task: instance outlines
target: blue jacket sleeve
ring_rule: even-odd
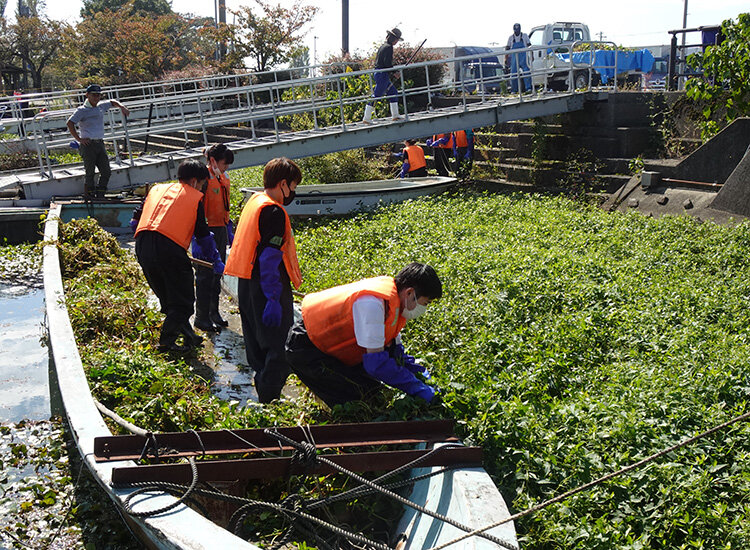
[[[417,379],[413,373],[406,369],[397,365],[395,361],[386,350],[381,352],[371,353],[363,355],[363,366],[366,372],[372,377],[407,393],[408,395],[422,398],[429,403],[435,395],[435,389]]]
[[[410,167],[409,162],[405,161],[402,166],[399,176],[399,178],[404,178],[408,174]]]

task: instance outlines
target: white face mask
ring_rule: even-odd
[[[415,308],[411,309],[404,308],[403,314],[404,318],[408,320],[412,320],[424,314],[427,310],[427,306],[421,304],[415,300]]]

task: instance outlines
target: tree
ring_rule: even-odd
[[[25,67],[32,79],[32,88],[41,89],[43,73],[59,49],[62,42],[60,37],[66,26],[64,22],[50,20],[43,17],[33,16],[17,17],[16,22],[7,27],[6,38],[6,46],[12,58],[19,60]]]
[[[158,16],[139,12],[131,13],[127,4],[117,11],[103,11],[81,21],[77,26],[75,36],[68,44],[66,52],[70,65],[80,69],[78,76],[82,84],[94,78],[108,84],[152,80],[159,78],[167,71],[179,70],[210,55],[213,45],[205,43],[198,35],[196,21],[174,13]]]
[[[750,13],[741,13],[736,22],[730,18],[722,23],[721,33],[723,40],[720,44],[707,47],[704,52],[690,55],[687,62],[694,68],[702,68],[703,76],[690,78],[686,85],[686,96],[702,105],[703,124],[702,133],[704,138],[708,138],[720,129],[719,118],[723,118],[728,123],[738,117],[750,115]]]
[[[315,6],[303,5],[299,0],[289,9],[259,0],[255,0],[257,7],[242,6],[236,11],[230,10],[236,17],[236,24],[221,24],[219,28],[205,27],[204,32],[218,42],[225,42],[230,44],[222,69],[244,67],[244,61],[247,57],[253,60],[255,70],[262,72],[288,61],[301,45],[301,40],[305,33],[299,33],[313,18],[319,9]]]
[[[128,11],[130,14],[137,13],[147,13],[155,15],[167,15],[173,13],[170,2],[166,0],[83,0],[83,6],[81,10],[81,16],[85,18],[92,17],[97,13],[108,11],[117,12],[126,6],[130,6]]]

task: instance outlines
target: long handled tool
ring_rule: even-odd
[[[427,39],[425,38],[420,45],[416,48],[404,65],[409,65],[413,60],[422,48],[425,43]]]

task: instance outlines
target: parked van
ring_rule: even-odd
[[[502,50],[494,49],[488,47],[468,46],[456,46],[444,48],[434,48],[430,50],[447,58],[453,58],[476,55],[478,57],[461,61],[455,61],[449,64],[446,76],[446,81],[454,83],[460,90],[461,86],[466,93],[471,93],[479,89],[479,84],[483,85],[484,93],[500,93],[500,79],[503,75],[503,59]]]

